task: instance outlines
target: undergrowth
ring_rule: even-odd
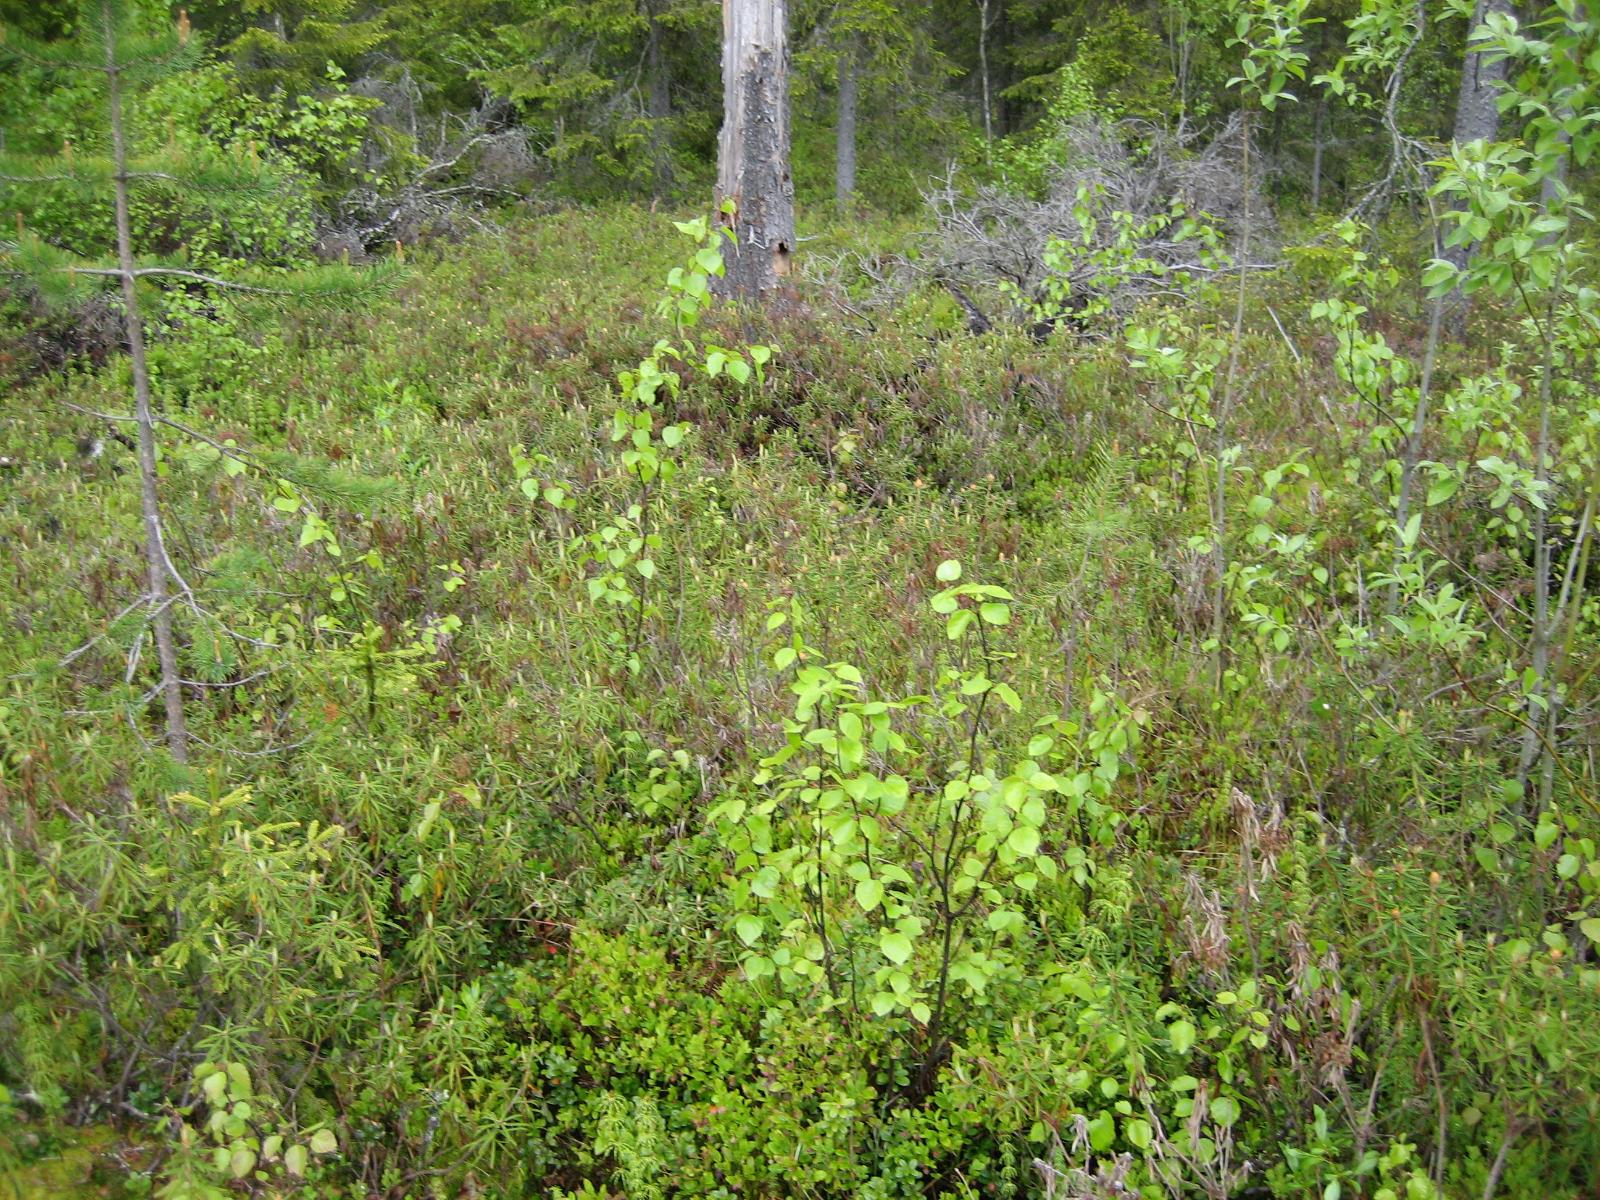
[[[1546,774],[1519,768],[1529,684],[1519,675],[1531,562],[1512,510],[1528,511],[1528,356],[1485,349],[1515,318],[1485,300],[1470,345],[1446,347],[1420,525],[1393,536],[1398,422],[1425,319],[1398,279],[1352,257],[1365,240],[1324,238],[1252,298],[1234,407],[1218,411],[1226,307],[1204,293],[1093,337],[966,336],[934,299],[870,319],[803,288],[763,313],[658,314],[656,281],[697,260],[669,220],[618,207],[561,214],[421,261],[402,291],[370,312],[193,327],[155,355],[164,412],[252,455],[249,466],[169,440],[161,479],[171,534],[211,622],[179,615],[195,767],[158,753],[142,627],[120,611],[142,586],[132,451],[115,423],[124,368],[114,361],[41,377],[10,401],[0,444],[0,592],[12,626],[0,662],[0,1166],[38,1159],[63,1123],[115,1124],[122,1147],[98,1167],[118,1195],[809,1197],[1230,1196],[1584,1196],[1600,1184],[1594,734],[1595,602],[1569,608],[1564,704]],[[1576,387],[1560,425],[1569,472],[1542,501],[1578,547],[1594,417]],[[1571,589],[1595,582],[1588,558],[1570,561]],[[1327,295],[1370,309],[1345,325]]]

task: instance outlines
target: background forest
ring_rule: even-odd
[[[1566,1198],[1600,1196],[1600,560],[1600,312],[1591,193],[1600,134],[1600,15],[1576,1],[1440,0],[790,0],[787,15],[797,249],[783,286],[753,301],[724,297],[732,240],[711,203],[722,117],[721,6],[711,0],[92,0],[0,0],[0,604],[0,1197],[580,1198]]]

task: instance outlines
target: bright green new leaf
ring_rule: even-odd
[[[895,964],[904,964],[913,954],[913,943],[905,933],[892,929],[885,929],[880,936],[880,947],[885,957]]]
[[[1172,1023],[1168,1028],[1168,1036],[1175,1051],[1180,1055],[1187,1054],[1195,1044],[1197,1033],[1196,1027],[1190,1022],[1186,1020],[1180,1020]]]

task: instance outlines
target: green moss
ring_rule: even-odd
[[[110,1200],[127,1195],[117,1177],[123,1170],[117,1152],[127,1147],[122,1133],[111,1126],[72,1127],[53,1123],[46,1125],[27,1125],[20,1136],[23,1164],[8,1171],[0,1170],[0,1197],[26,1200]]]

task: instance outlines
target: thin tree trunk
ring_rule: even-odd
[[[982,111],[985,141],[986,145],[993,142],[993,132],[991,86],[987,47],[987,41],[990,24],[991,0],[979,0],[980,13],[979,48],[980,73],[982,94]]]
[[[1187,16],[1179,15],[1180,27],[1176,35],[1179,43],[1177,67],[1175,71],[1179,103],[1178,110],[1177,137],[1180,145],[1184,142],[1187,132],[1187,122],[1190,108],[1189,101],[1194,40],[1188,36]]]
[[[1566,197],[1566,187],[1571,157],[1570,149],[1572,136],[1565,128],[1556,135],[1559,148],[1555,162],[1541,182],[1541,204],[1546,213],[1562,207]],[[1556,115],[1564,122],[1570,121],[1573,114],[1569,104],[1561,104]],[[1580,3],[1575,6],[1574,17],[1579,20],[1588,20],[1588,10],[1585,4]],[[1544,244],[1550,244],[1558,235],[1553,233],[1543,239]]]
[[[716,200],[719,219],[733,229],[737,239],[726,252],[727,272],[715,285],[720,294],[750,298],[775,288],[790,272],[795,243],[788,98],[787,0],[723,0],[724,32],[723,55],[724,118],[720,141]],[[731,214],[721,211],[731,199],[735,211]]]
[[[1320,211],[1321,203],[1326,106],[1325,99],[1320,95],[1316,106],[1313,139],[1313,152],[1310,206],[1313,212]]]
[[[671,189],[673,172],[663,123],[671,116],[670,83],[669,69],[661,49],[662,32],[654,5],[646,5],[648,25],[646,52],[646,68],[648,79],[648,111],[651,122],[652,151],[655,157],[655,190],[657,199]]]
[[[1549,673],[1553,682],[1548,694],[1549,705],[1545,723],[1545,741],[1550,746],[1556,746],[1563,707],[1564,690],[1554,684],[1563,676],[1583,605],[1597,505],[1600,495],[1600,463],[1590,479],[1588,498],[1580,520],[1576,539],[1570,549],[1567,566],[1552,618],[1552,625],[1561,636],[1555,645]],[[1548,808],[1552,801],[1556,760],[1555,754],[1546,753],[1543,757],[1543,766],[1540,783],[1539,808]]]
[[[1227,567],[1226,534],[1227,426],[1234,400],[1246,302],[1251,221],[1251,111],[1247,108],[1241,112],[1241,144],[1242,206],[1239,257],[1239,276],[1231,346],[1222,399],[1215,416],[1215,462],[1216,475],[1214,493],[1213,564],[1216,575],[1213,592],[1212,639],[1215,644],[1215,684],[1219,698],[1223,692],[1228,660],[1226,645],[1227,609],[1226,571]]]
[[[648,101],[649,115],[654,119],[663,119],[670,116],[670,77],[665,59],[661,51],[662,30],[654,8],[648,11],[647,66],[649,94]]]
[[[1525,1128],[1520,1120],[1513,1119],[1508,1121],[1508,1125],[1485,1183],[1481,1200],[1493,1200],[1505,1170],[1511,1148]]]
[[[1570,164],[1571,134],[1563,128],[1557,136],[1558,149],[1555,160],[1541,181],[1541,207],[1547,215],[1564,207],[1567,190],[1566,186]],[[1564,106],[1556,113],[1562,121],[1570,121],[1572,113],[1569,107]],[[1553,232],[1541,238],[1541,244],[1550,245],[1561,235]]]
[[[124,137],[120,74],[115,53],[115,24],[110,3],[101,0],[105,34],[114,181],[117,248],[127,338],[134,385],[139,464],[141,513],[145,530],[148,601],[160,672],[166,719],[167,744],[174,759],[183,763],[187,757],[187,732],[170,606],[168,559],[163,540],[159,500],[155,427],[131,239],[126,141]]]
[[[841,50],[839,59],[838,104],[836,135],[836,203],[842,211],[849,205],[856,187],[857,115],[858,105],[858,45],[852,38]]]
[[[1543,505],[1536,505],[1533,516],[1534,558],[1534,609],[1530,642],[1530,666],[1535,681],[1527,701],[1527,718],[1519,760],[1518,780],[1526,788],[1542,753],[1549,753],[1539,732],[1550,705],[1549,659],[1551,646],[1550,591],[1551,551],[1546,511]],[[1535,477],[1540,484],[1547,484],[1553,396],[1555,302],[1553,297],[1547,308],[1543,329],[1545,344],[1540,373],[1539,401],[1540,407],[1539,427],[1535,447]],[[1525,807],[1532,808],[1532,799],[1525,789]]]
[[[1569,148],[1571,139],[1570,134],[1563,131],[1559,136],[1561,149],[1551,171],[1541,181],[1541,205],[1547,213],[1564,199],[1570,160]],[[1547,244],[1559,235],[1549,234],[1542,240]],[[1567,117],[1568,113],[1562,113],[1563,118]]]
[[[1404,531],[1410,519],[1411,503],[1417,469],[1421,461],[1431,399],[1431,391],[1444,312],[1444,299],[1440,297],[1430,301],[1430,317],[1416,402],[1403,456],[1396,511],[1395,551],[1396,555],[1395,573],[1397,580],[1389,586],[1387,610],[1391,615],[1398,611],[1399,597],[1399,561],[1406,551]]]

